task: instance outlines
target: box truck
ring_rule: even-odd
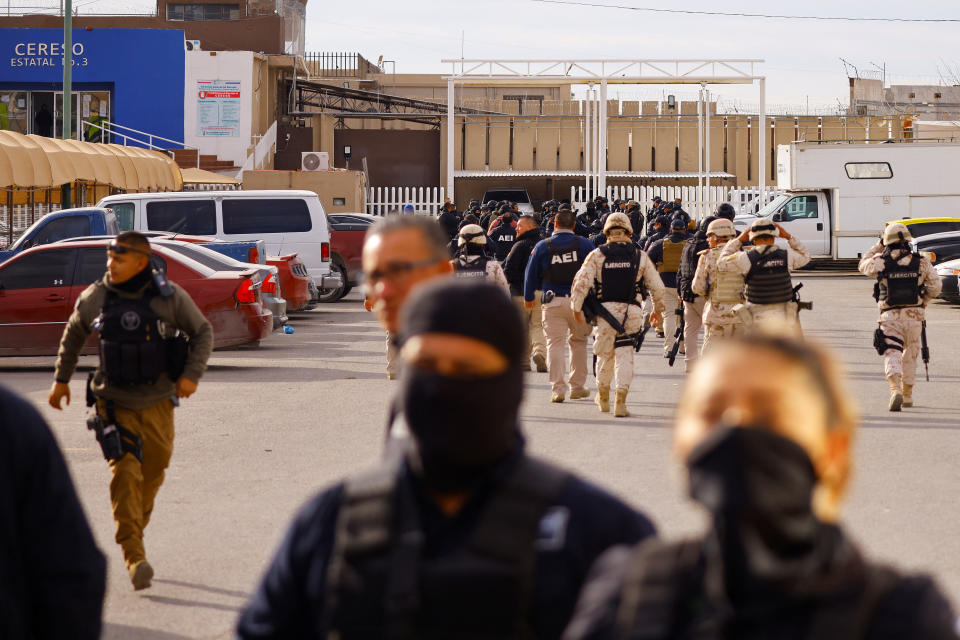
[[[815,257],[833,259],[857,259],[875,244],[887,222],[905,218],[960,217],[960,146],[954,143],[832,143],[795,142],[777,147],[777,187],[784,191],[756,213],[738,216],[735,223],[738,230],[744,229],[757,217],[767,217],[777,222],[803,242]]]

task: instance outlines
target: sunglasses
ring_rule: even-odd
[[[128,253],[137,253],[142,255],[149,256],[150,253],[131,247],[130,247],[112,242],[107,247],[108,251],[115,254],[120,255]]]

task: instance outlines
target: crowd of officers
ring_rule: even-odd
[[[388,418],[384,463],[322,491],[301,509],[236,626],[239,638],[774,638],[957,639],[953,610],[933,580],[867,561],[840,526],[839,517],[852,466],[850,446],[858,420],[832,358],[801,339],[790,271],[810,259],[804,247],[780,227],[762,219],[737,236],[725,206],[694,230],[679,206],[658,204],[639,238],[636,202],[610,212],[601,199],[583,215],[550,202],[539,220],[502,206],[475,221],[449,210],[440,222],[420,216],[394,216],[371,227],[362,253],[369,307],[388,331],[400,362],[400,384]],[[212,329],[183,290],[168,282],[152,260],[147,238],[125,231],[108,248],[106,274],[83,293],[65,329],[49,403],[60,410],[79,351],[93,331],[99,332],[101,362],[87,384],[98,438],[112,470],[111,494],[119,542],[134,590],[149,588],[153,574],[142,541],[173,447],[173,407],[194,392],[210,353]],[[681,324],[698,316],[706,328],[708,349],[682,393],[674,433],[674,447],[689,476],[689,496],[707,511],[711,522],[703,535],[681,542],[658,541],[651,519],[575,474],[526,453],[520,416],[525,370],[547,366],[554,402],[587,397],[585,343],[592,330],[584,313],[596,316],[597,406],[624,416],[633,360],[647,323],[663,325],[674,310]],[[0,389],[0,550],[0,638],[97,638],[100,631],[104,562],[86,524],[55,441],[34,409]],[[929,264],[909,250],[907,227],[892,224],[859,268],[876,280],[881,314],[877,340],[891,384],[891,408],[910,404],[925,303],[937,293]],[[530,337],[535,323],[544,329],[545,349]],[[565,375],[564,343],[571,347],[570,376]],[[108,448],[109,426],[119,431]],[[696,342],[686,333],[688,357]],[[665,351],[675,345],[665,330]]]
[[[593,335],[594,370],[597,381],[596,403],[602,412],[609,412],[612,395],[614,416],[627,417],[626,400],[633,374],[633,358],[651,325],[663,342],[663,355],[672,364],[681,354],[688,373],[702,351],[708,350],[719,339],[733,337],[750,325],[776,322],[789,325],[799,332],[799,299],[789,272],[810,262],[808,250],[780,226],[761,218],[739,235],[733,226],[734,208],[722,203],[713,215],[697,224],[677,200],[664,202],[657,196],[645,213],[635,200],[615,200],[610,207],[606,198],[598,197],[577,214],[567,202],[546,201],[539,214],[521,214],[515,202],[472,202],[462,214],[448,201],[438,221],[450,240],[451,263],[458,278],[484,278],[509,290],[523,313],[529,339],[523,367],[549,373],[552,402],[589,398],[587,340]],[[775,245],[777,236],[787,241],[786,248]],[[704,333],[703,348],[699,348],[701,329]]]

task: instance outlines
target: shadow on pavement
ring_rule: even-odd
[[[238,605],[229,605],[188,600],[163,596],[146,595],[142,597],[158,604],[167,604],[177,606],[201,608],[213,609],[214,610],[239,613],[242,608]],[[176,638],[181,636],[172,636]]]
[[[154,579],[153,582],[157,584],[161,584],[177,586],[195,589],[211,593],[247,599],[250,597],[250,594],[242,591],[230,590],[193,583],[176,580],[164,579]]]
[[[118,624],[105,623],[103,627],[103,632],[101,636],[101,640],[188,640],[191,637],[157,630]]]

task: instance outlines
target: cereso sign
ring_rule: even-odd
[[[14,67],[30,67],[63,66],[64,62],[65,48],[63,42],[16,42],[13,48],[14,56],[9,59],[9,66]],[[88,66],[90,60],[84,56],[85,50],[83,42],[74,42],[72,48],[73,66]]]

